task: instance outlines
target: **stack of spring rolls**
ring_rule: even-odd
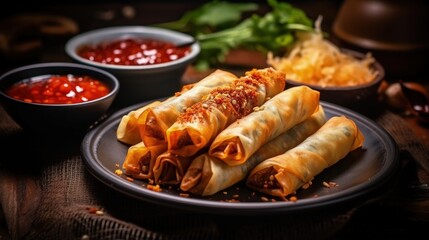
[[[182,91],[163,101],[156,101],[139,109],[130,112],[121,119],[117,131],[118,140],[130,146],[122,166],[126,175],[140,179],[147,179],[150,184],[179,186],[182,191],[203,196],[212,195],[241,181],[251,188],[275,196],[284,197],[296,192],[300,187],[309,182],[318,174],[343,158],[350,152],[363,146],[364,137],[354,122],[344,116],[335,116],[327,119],[323,108],[319,101],[320,93],[306,86],[297,86],[285,90],[286,74],[271,68],[249,70],[240,78],[227,71],[217,70],[193,85],[185,86]]]

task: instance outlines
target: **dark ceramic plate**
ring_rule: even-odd
[[[298,201],[262,201],[263,197],[274,199],[270,196],[258,193],[246,187],[243,183],[239,183],[210,197],[203,197],[192,195],[185,197],[180,195],[182,192],[176,187],[169,188],[165,187],[161,193],[146,189],[147,181],[141,180],[127,181],[124,175],[118,176],[115,172],[122,164],[129,146],[116,140],[116,129],[123,115],[148,103],[139,104],[128,107],[117,112],[100,125],[93,129],[84,137],[81,147],[82,155],[87,168],[95,177],[108,186],[125,194],[141,200],[161,205],[185,210],[219,214],[240,215],[291,213],[332,207],[336,208],[344,205],[359,204],[377,196],[392,179],[398,168],[398,151],[395,143],[389,134],[370,119],[342,107],[329,103],[321,102],[328,117],[340,115],[345,115],[354,120],[365,136],[365,140],[363,148],[352,152],[336,164],[316,176],[310,188],[298,190],[297,195]],[[323,186],[323,181],[331,181],[337,183],[336,187],[327,188]]]

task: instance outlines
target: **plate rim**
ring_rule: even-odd
[[[115,112],[101,123],[93,128],[85,135],[81,144],[81,155],[86,167],[93,176],[107,186],[117,191],[140,200],[168,207],[177,208],[194,212],[200,212],[216,214],[241,215],[294,213],[328,207],[337,207],[354,202],[367,196],[374,195],[375,191],[379,189],[390,181],[399,169],[399,151],[396,143],[390,134],[373,120],[359,113],[336,104],[320,101],[325,110],[332,111],[332,115],[341,114],[351,118],[356,121],[358,125],[365,124],[376,135],[385,142],[387,156],[385,158],[391,162],[388,164],[384,163],[377,173],[373,175],[370,183],[366,182],[353,186],[343,191],[328,195],[315,198],[300,199],[295,202],[235,202],[231,203],[205,199],[190,198],[165,194],[147,189],[118,176],[101,163],[94,154],[97,152],[98,144],[103,136],[97,133],[107,132],[113,125],[117,126],[121,117],[130,111],[138,108],[158,99],[154,99],[123,108]]]

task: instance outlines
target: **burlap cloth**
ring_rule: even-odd
[[[43,136],[37,137],[26,136],[1,108],[0,111],[1,158],[0,173],[0,226],[7,228],[7,232],[0,233],[0,239],[185,239],[322,239],[335,238],[337,233],[348,223],[360,206],[347,207],[290,215],[266,216],[229,216],[188,212],[177,209],[158,206],[129,197],[111,189],[97,180],[86,170],[80,154],[81,139],[57,140],[44,140]],[[395,188],[401,183],[395,182],[391,183],[393,191],[388,191],[383,196],[368,200],[373,204],[398,207],[412,217],[428,218],[429,211],[413,211],[415,205],[427,204],[428,198],[417,198],[413,195],[404,195],[397,192],[408,191],[410,185],[424,188],[424,183],[428,183],[429,163],[428,147],[420,142],[401,118],[393,113],[385,112],[374,119],[391,134],[398,144],[401,154],[402,169],[408,169],[412,162],[411,173],[406,178],[400,177],[407,182],[405,188]]]

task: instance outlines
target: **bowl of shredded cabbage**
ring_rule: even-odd
[[[294,46],[282,56],[276,56],[272,53],[268,53],[267,58],[267,64],[276,69],[286,73],[287,81],[286,88],[301,85],[306,85],[320,92],[320,100],[329,102],[351,108],[360,108],[371,102],[378,100],[378,90],[385,76],[385,72],[383,66],[374,58],[370,52],[366,53],[359,52],[349,49],[340,48],[332,42],[325,38],[319,26],[314,32],[301,32],[297,34],[298,40]]]

